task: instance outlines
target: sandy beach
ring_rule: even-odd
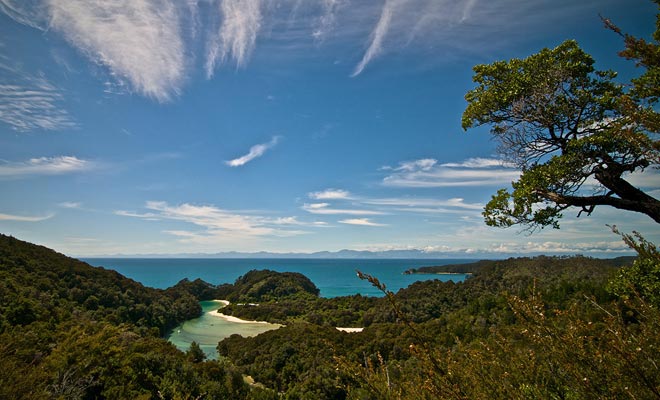
[[[343,332],[354,333],[362,332],[365,329],[360,327],[358,328],[339,327],[336,327],[336,329]]]
[[[224,314],[220,312],[221,307],[220,309],[207,312],[207,314],[212,316],[221,318],[229,322],[239,323],[252,324],[266,324],[282,326],[283,325],[277,324],[272,324],[268,322],[264,321],[249,320],[245,320],[232,316]],[[222,303],[223,307],[228,305],[231,303],[226,300],[213,300],[213,301]]]

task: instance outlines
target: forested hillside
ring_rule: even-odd
[[[401,398],[418,399],[429,398],[481,399],[500,398],[655,398],[660,388],[658,369],[660,337],[657,306],[636,295],[621,297],[612,288],[622,283],[632,295],[633,280],[626,278],[635,267],[619,268],[619,261],[601,260],[584,257],[535,257],[480,263],[480,270],[463,283],[423,281],[381,298],[364,301],[354,308],[350,298],[326,299],[290,298],[254,307],[233,307],[235,313],[268,319],[273,315],[288,326],[251,338],[233,336],[219,343],[218,350],[242,370],[272,390],[272,399],[278,391],[294,398]],[[366,327],[362,333],[343,333],[333,328],[333,320],[317,317],[336,315],[342,311],[353,315],[352,323]],[[285,309],[301,310],[293,315],[282,317]],[[383,286],[376,278],[365,276],[376,285]]]
[[[201,308],[190,283],[184,282],[165,291],[148,288],[113,271],[97,268],[47,249],[0,234],[0,358],[3,366],[0,370],[0,399],[84,399],[193,398],[205,393],[210,398],[243,397],[247,389],[240,374],[227,365],[215,362],[196,364],[161,337],[170,328],[185,320],[200,315]],[[196,287],[199,292],[206,284],[197,281]]]
[[[0,385],[0,399],[371,399],[392,398],[415,399],[567,398],[574,399],[611,398],[660,398],[660,317],[657,290],[660,280],[660,255],[655,247],[639,238],[623,237],[641,254],[632,266],[619,267],[610,261],[579,257],[544,257],[512,259],[487,263],[463,283],[420,281],[396,293],[389,293],[376,277],[362,276],[385,291],[382,298],[357,296],[323,299],[312,282],[300,274],[253,270],[233,283],[214,286],[202,281],[183,281],[166,291],[147,288],[112,271],[96,268],[48,249],[0,235]],[[235,304],[223,312],[286,323],[285,327],[247,339],[234,335],[217,344],[222,361],[204,361],[195,345],[185,354],[163,339],[162,334],[176,323],[199,314],[199,300],[222,296],[251,303]],[[338,331],[337,326],[365,327],[359,334]]]
[[[482,260],[470,263],[452,264],[433,266],[425,266],[416,268],[412,268],[404,272],[406,274],[456,274],[474,273],[479,271],[483,268],[489,268],[498,263],[512,261],[511,260]],[[631,256],[625,256],[604,260],[602,265],[609,265],[618,267],[631,264],[634,261],[635,257]],[[584,260],[589,260],[589,258],[577,256],[570,258],[576,258]],[[540,256],[536,259],[543,259],[543,256]],[[546,257],[551,260],[554,257]]]

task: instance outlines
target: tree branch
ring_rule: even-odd
[[[553,192],[546,192],[542,195],[547,199],[560,205],[564,205],[578,207],[590,214],[597,205],[606,205],[625,210],[645,213],[655,221],[660,223],[660,201],[657,200],[647,195],[653,201],[644,201],[625,199],[614,197],[609,194],[605,195],[591,196],[581,196],[563,195]]]

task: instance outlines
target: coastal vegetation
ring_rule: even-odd
[[[452,264],[433,266],[425,266],[409,269],[404,272],[406,274],[471,274],[479,271],[484,268],[489,268],[496,264],[507,261],[489,260],[481,260],[479,261],[470,263]],[[634,260],[635,256],[624,256],[602,261],[605,263],[612,266],[622,266],[631,264]],[[537,259],[540,260],[546,258],[550,261],[547,262],[552,262],[552,259],[562,258],[566,259],[571,258],[587,262],[591,262],[591,258],[579,256],[569,257],[558,257],[538,256]]]
[[[658,309],[644,297],[619,297],[611,288],[628,281],[625,276],[638,270],[640,264],[660,262],[660,258],[640,260],[621,269],[618,262],[580,257],[535,257],[488,262],[463,283],[432,281],[417,282],[408,288],[375,300],[372,308],[365,311],[366,328],[359,334],[342,333],[329,326],[315,324],[308,320],[290,322],[285,327],[251,338],[233,336],[220,342],[217,350],[242,371],[272,390],[272,394],[285,393],[294,398],[618,398],[624,394],[636,398],[653,398],[660,387],[657,367],[660,336],[653,330],[658,328]],[[373,277],[364,276],[386,292],[386,288]],[[647,277],[643,286],[656,281]]]
[[[383,297],[350,296],[330,299],[319,298],[315,285],[302,275],[253,270],[232,284],[213,285],[200,281],[183,281],[168,290],[151,289],[104,268],[96,268],[53,251],[6,236],[0,236],[0,308],[0,357],[6,367],[0,371],[0,398],[144,399],[247,399],[498,398],[655,398],[660,390],[659,376],[660,316],[657,299],[659,252],[653,245],[636,236],[623,237],[640,254],[633,264],[621,267],[619,262],[581,257],[530,257],[478,263],[481,267],[464,282],[421,281],[392,294],[374,277],[362,275],[385,292]],[[242,301],[260,301],[233,307],[234,314],[285,323],[284,327],[248,339],[235,334],[217,344],[220,360],[206,360],[196,343],[184,354],[162,338],[164,327],[199,314],[199,300],[221,294]],[[335,327],[364,327],[360,333],[345,333]],[[277,295],[269,288],[273,281],[282,286]]]
[[[185,282],[166,290],[148,288],[113,271],[95,267],[39,246],[0,234],[0,358],[4,367],[0,370],[0,399],[157,399],[161,398],[176,399],[194,398],[204,395],[208,398],[243,398],[248,391],[241,374],[229,364],[218,362],[197,363],[195,357],[189,357],[161,338],[168,329],[201,313],[198,292],[186,290],[193,287],[204,288],[205,284]]]

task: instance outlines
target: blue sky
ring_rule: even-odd
[[[658,225],[644,215],[602,208],[589,217],[566,213],[561,230],[546,229],[531,236],[514,229],[486,228],[480,213],[491,195],[517,178],[517,172],[501,164],[486,127],[463,132],[459,125],[474,65],[528,55],[574,38],[597,60],[597,68],[619,70],[622,82],[638,73],[631,62],[619,58],[620,38],[603,28],[599,13],[609,18],[627,32],[649,38],[655,18],[655,4],[646,0],[498,0],[395,0],[375,1],[337,0],[0,0],[0,232],[76,255],[241,251],[310,252],[314,251],[412,249],[441,252],[447,256],[500,257],[526,253],[616,255],[627,249],[605,224],[616,224],[623,231],[637,230],[660,243]],[[657,170],[635,179],[644,188],[658,195]]]

